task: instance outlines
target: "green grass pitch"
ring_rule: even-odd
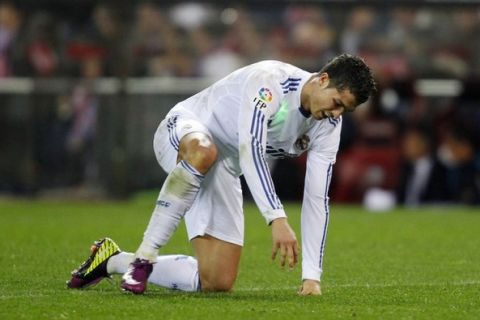
[[[295,294],[300,282],[300,267],[292,271],[284,270],[270,261],[271,239],[270,231],[252,203],[246,203],[246,241],[235,291],[228,294],[191,294],[168,290],[151,285],[144,296],[135,296],[121,292],[118,286],[120,277],[116,276],[114,284],[104,281],[95,287],[83,291],[67,290],[64,285],[70,273],[88,254],[91,241],[104,236],[111,236],[125,251],[133,251],[139,243],[155,199],[155,194],[147,193],[126,202],[77,203],[19,200],[0,200],[0,319],[290,319],[480,319],[480,213],[478,208],[426,208],[415,210],[399,210],[386,214],[372,214],[353,206],[332,206],[322,281],[323,296],[317,297],[300,297]],[[192,254],[183,224],[163,252]],[[299,204],[292,203],[285,206],[299,238]]]

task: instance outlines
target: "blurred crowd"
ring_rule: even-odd
[[[106,1],[90,2],[84,7],[81,1],[72,3],[69,10],[56,10],[54,5],[42,7],[22,6],[22,2],[2,1],[0,5],[0,78],[27,76],[37,78],[72,77],[83,79],[94,79],[100,77],[200,77],[219,78],[244,65],[264,59],[276,59],[288,62],[313,72],[338,53],[345,52],[361,55],[373,69],[379,84],[379,95],[356,112],[344,118],[343,137],[331,193],[333,200],[347,202],[363,201],[369,190],[387,190],[395,193],[395,201],[408,205],[430,202],[480,203],[480,98],[478,93],[480,73],[480,6],[446,6],[352,5],[293,4],[265,2],[250,2],[225,5],[207,2],[180,2],[140,1],[124,2]],[[86,84],[80,84],[70,95],[59,97],[59,106],[70,106],[67,135],[62,134],[63,143],[77,161],[75,172],[87,171],[89,156],[80,156],[94,140],[97,99]],[[464,88],[458,97],[427,97],[419,95],[415,88],[415,80],[421,78],[448,78],[461,80]],[[283,161],[276,165],[275,179],[290,181],[289,186],[280,188],[279,192],[295,198],[301,190],[283,168],[293,166],[304,171],[304,159]]]
[[[100,69],[99,74],[103,76],[199,76],[221,76],[241,66],[262,59],[279,59],[314,71],[339,51],[360,54],[374,64],[380,81],[416,76],[466,77],[480,73],[480,29],[479,8],[470,6],[405,7],[382,4],[375,6],[349,6],[312,4],[292,5],[257,2],[227,6],[202,2],[172,2],[168,6],[159,1],[133,1],[129,2],[103,1],[88,2],[82,7],[83,1],[72,2],[67,9],[53,10],[59,2],[42,1],[43,7],[28,1],[1,1],[0,6],[0,77],[17,76],[81,76],[88,69]]]

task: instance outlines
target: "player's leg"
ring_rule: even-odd
[[[185,219],[188,234],[195,251],[198,262],[200,281],[202,291],[230,291],[236,279],[243,244],[244,226],[242,195],[240,181],[238,177],[232,173],[232,169],[228,165],[229,161],[220,155],[219,159],[206,176],[203,185],[193,206],[186,214]]]
[[[67,283],[67,287],[73,289],[84,289],[96,284],[105,278],[109,278],[113,274],[122,274],[126,272],[130,263],[135,260],[135,254],[121,251],[117,244],[113,240],[108,238],[97,240],[90,248],[91,252],[90,256],[78,268],[73,271],[70,279]],[[163,287],[185,291],[199,291],[198,261],[195,258],[183,255],[166,255],[157,257],[156,263],[153,266],[153,271],[148,279],[149,282]]]
[[[196,237],[191,241],[194,248],[198,262],[198,268],[201,286],[201,290],[205,292],[216,291],[230,291],[234,284],[238,271],[242,246],[226,242],[208,235]]]
[[[154,262],[152,272],[148,278],[148,282],[165,288],[190,292],[194,292],[198,291],[200,286],[199,284],[198,263],[196,259],[190,256],[182,255],[163,255],[157,257],[155,264]],[[120,252],[120,253],[110,258],[106,266],[108,274],[123,274],[128,270],[128,266],[135,260],[135,254],[126,252]]]
[[[186,215],[186,222],[187,230],[198,259],[198,267],[195,259],[182,256],[164,256],[158,257],[153,267],[153,271],[148,281],[161,286],[180,289],[186,291],[197,291],[199,282],[199,276],[203,291],[227,291],[231,289],[237,276],[243,238],[243,227],[242,196],[240,182],[225,165],[228,161],[222,160],[213,167],[205,179],[205,187],[201,189],[191,209]],[[97,261],[100,267],[93,267],[92,276],[84,272],[80,274],[75,273],[69,288],[82,288],[95,280],[100,280],[112,273],[122,273],[136,256],[132,254],[121,252],[117,245],[110,240],[102,246],[103,250],[98,251],[88,259],[88,266],[79,269],[89,269],[90,262]]]
[[[123,277],[122,288],[135,293],[143,293],[149,275],[153,269],[152,265],[156,260],[158,249],[166,244],[177,227],[180,221],[193,203],[199,191],[205,175],[217,159],[217,149],[206,128],[196,121],[178,119],[174,117],[163,121],[156,134],[154,143],[156,156],[162,166],[169,173],[163,185],[158,197],[157,203],[146,230],[141,244],[136,253],[136,259]],[[176,160],[178,164],[172,167],[172,163]],[[176,159],[172,159],[172,154],[176,154]]]
[[[196,197],[202,183],[204,176],[215,162],[217,154],[216,147],[208,133],[200,132],[185,133],[180,139],[177,158],[177,165],[168,175],[158,196],[157,203],[148,226],[144,234],[143,241],[136,253],[138,258],[154,261],[157,255],[159,248],[165,245],[173,233],[186,212],[191,206]]]
[[[242,246],[226,242],[208,235],[204,235],[195,238],[191,241],[195,251],[196,259],[192,257],[181,255],[172,255],[158,256],[156,262],[153,267],[153,271],[148,279],[149,282],[163,287],[185,291],[196,291],[200,289],[205,292],[217,291],[231,291],[237,276],[241,253]],[[107,264],[107,270],[109,274],[113,274],[126,272],[127,267],[134,259],[134,254],[123,252],[112,257]]]

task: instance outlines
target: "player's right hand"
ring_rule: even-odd
[[[273,220],[271,225],[272,229],[272,238],[273,242],[272,251],[272,260],[275,260],[278,252],[280,252],[280,264],[283,268],[287,262],[290,269],[291,269],[297,264],[298,260],[298,256],[299,248],[295,233],[289,225],[286,218],[280,218]]]
[[[302,285],[297,293],[302,296],[313,295],[321,295],[320,281],[314,281],[316,280],[304,279]]]

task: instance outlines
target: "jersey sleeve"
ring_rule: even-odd
[[[277,196],[265,156],[267,128],[267,121],[278,109],[280,98],[277,88],[277,84],[274,77],[267,74],[260,74],[257,72],[252,74],[247,78],[239,113],[239,125],[238,130],[240,166],[252,195],[260,211],[269,225],[274,219],[286,216],[281,202]]]
[[[302,279],[310,279],[319,281],[322,273],[322,268],[329,216],[329,202],[328,191],[331,180],[333,167],[338,149],[340,139],[341,123],[341,119],[329,134],[316,139],[308,153],[307,158],[307,166],[301,216],[302,240]]]

